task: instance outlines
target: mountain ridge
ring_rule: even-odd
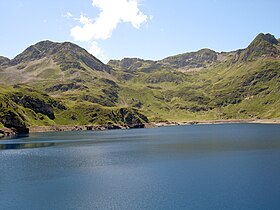
[[[0,82],[2,86],[0,96],[0,111],[5,114],[0,115],[0,126],[11,126],[12,122],[16,123],[17,128],[42,125],[86,125],[109,124],[142,124],[150,121],[155,122],[201,120],[255,119],[262,118],[280,118],[280,43],[273,35],[261,33],[244,49],[228,52],[216,52],[206,48],[195,52],[189,52],[167,57],[157,61],[134,58],[125,58],[121,60],[110,60],[106,65],[77,45],[68,42],[60,43],[48,41],[43,41],[29,47],[13,59],[0,57]],[[19,119],[11,122],[12,118]]]
[[[191,52],[187,52],[167,57],[160,60],[146,60],[139,58],[125,58],[121,60],[109,60],[108,65],[115,67],[122,67],[122,63],[126,60],[126,63],[130,63],[134,64],[133,60],[141,60],[145,62],[149,62],[158,64],[162,64],[161,67],[165,64],[170,65],[176,68],[180,68],[188,66],[189,69],[195,68],[206,67],[205,63],[210,64],[218,60],[224,60],[218,57],[225,55],[232,54],[237,58],[232,59],[235,60],[247,61],[256,57],[268,56],[280,58],[280,47],[274,47],[279,44],[280,39],[276,39],[273,35],[269,34],[259,33],[249,45],[245,48],[232,51],[228,52],[217,52],[213,50],[205,48],[200,50]],[[124,68],[129,69],[129,65]]]
[[[279,45],[280,38],[276,39],[273,35],[269,34],[259,33],[254,39],[248,46],[247,48],[237,50],[228,52],[217,52],[211,49],[204,48],[197,51],[187,52],[175,55],[168,56],[162,59],[158,60],[148,60],[140,58],[133,58],[127,57],[120,60],[109,60],[107,64],[105,64],[89,53],[86,50],[75,44],[70,42],[54,42],[47,40],[41,41],[25,49],[22,53],[18,54],[15,58],[11,59],[7,58],[3,56],[0,56],[0,65],[7,62],[11,65],[14,66],[26,61],[29,62],[29,61],[38,60],[44,57],[48,57],[61,51],[67,51],[71,52],[70,59],[74,60],[77,59],[82,59],[77,55],[77,51],[83,51],[87,53],[97,64],[96,66],[92,66],[89,61],[85,63],[89,64],[94,70],[100,70],[105,69],[109,72],[111,66],[119,68],[122,68],[127,70],[138,61],[145,62],[151,64],[161,64],[161,67],[167,64],[173,67],[177,68],[184,67],[191,64],[187,62],[188,58],[191,60],[195,57],[200,57],[201,60],[197,62],[199,66],[194,66],[194,68],[199,67],[201,63],[206,62],[210,63],[218,60],[218,55],[225,54],[235,53],[239,54],[242,52],[247,50],[252,51],[259,51],[264,53],[256,56],[268,55],[275,56],[279,56],[280,52],[280,47],[278,50],[274,45]],[[242,59],[246,62],[246,58],[240,58]],[[264,43],[268,44],[269,46],[265,45]],[[134,69],[138,67],[137,64]],[[265,49],[268,52],[264,52]],[[270,48],[268,50],[265,48]]]

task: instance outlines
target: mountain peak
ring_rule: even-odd
[[[77,45],[70,42],[65,42],[61,43],[49,41],[50,40],[44,40],[46,41],[41,41],[29,47],[20,54],[11,60],[10,64],[14,66],[19,64],[26,63],[44,58],[49,58],[53,59],[55,63],[56,63],[64,70],[71,68],[83,69],[81,63],[83,63],[87,66],[94,70],[103,71],[110,71],[110,68],[84,49]]]
[[[277,39],[272,35],[268,33],[267,34],[261,33],[256,36],[256,37],[250,44],[241,54],[240,59],[243,61],[247,61],[256,59],[258,57],[265,57],[269,56],[272,57],[276,57],[280,55],[280,52],[276,46],[279,43]]]
[[[67,51],[75,52],[80,51],[86,51],[80,47],[79,46],[69,42],[65,42],[61,43],[49,41],[50,40],[44,40],[46,41],[41,41],[33,45],[32,45],[26,49],[12,60],[13,65],[17,65],[19,63],[26,61],[31,61],[40,59],[44,57],[49,57],[52,55],[65,53]]]
[[[53,45],[58,44],[58,43],[50,41],[51,40],[45,40],[41,41],[31,46],[34,46],[38,48],[48,48],[52,46]]]
[[[278,40],[275,37],[275,36],[268,33],[267,34],[261,33],[259,34],[258,34],[251,44],[253,44],[263,42],[267,42],[271,44],[276,44],[276,45],[278,44]]]
[[[11,60],[11,65],[16,65],[23,62],[27,62],[31,61],[38,60],[44,57],[48,54],[51,49],[55,48],[55,46],[59,43],[52,42],[48,40],[44,41],[41,41],[33,45],[32,45],[26,49],[21,53]]]

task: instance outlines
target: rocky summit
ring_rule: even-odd
[[[109,127],[143,127],[146,122],[181,122],[193,120],[263,119],[280,118],[280,42],[273,35],[260,33],[246,48],[228,52],[218,52],[208,49],[202,49],[196,52],[189,52],[172,56],[156,61],[137,58],[125,58],[121,60],[112,60],[105,64],[80,47],[70,42],[59,43],[48,41],[43,41],[29,47],[16,57],[11,59],[0,56],[0,128],[11,128],[18,132],[28,132],[28,128],[36,126],[92,126],[105,125]]]

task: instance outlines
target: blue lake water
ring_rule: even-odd
[[[226,124],[224,125],[199,125],[166,127],[149,129],[71,132],[32,134],[21,138],[0,140],[0,209],[40,210],[67,209],[199,209],[204,209],[246,209],[259,210],[280,208],[280,125],[240,124]]]

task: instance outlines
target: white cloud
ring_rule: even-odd
[[[111,37],[112,33],[117,27],[118,23],[124,22],[131,23],[134,28],[139,29],[141,24],[147,21],[148,17],[141,12],[138,7],[138,0],[92,0],[92,6],[97,7],[100,11],[99,16],[93,21],[88,17],[82,14],[79,19],[79,21],[82,26],[76,26],[71,29],[71,36],[77,41],[105,40]]]
[[[68,18],[68,19],[73,17],[72,13],[68,12],[67,13],[63,15],[63,17]]]
[[[139,29],[142,24],[148,20],[148,16],[144,14],[140,11],[138,7],[139,5],[138,0],[92,0],[92,6],[98,8],[100,12],[97,18],[93,19],[83,14],[77,19],[81,25],[74,26],[71,30],[71,35],[75,41],[91,42],[91,47],[89,51],[95,56],[98,57],[98,55],[104,57],[104,53],[99,47],[96,41],[109,39],[112,35],[113,31],[117,28],[118,24],[123,23],[130,23],[134,28]],[[103,59],[100,57],[101,61]]]
[[[90,53],[101,60],[101,61],[106,62],[110,61],[109,60],[109,58],[105,55],[103,50],[101,49],[96,41],[92,41],[91,44],[91,45],[88,51]]]

